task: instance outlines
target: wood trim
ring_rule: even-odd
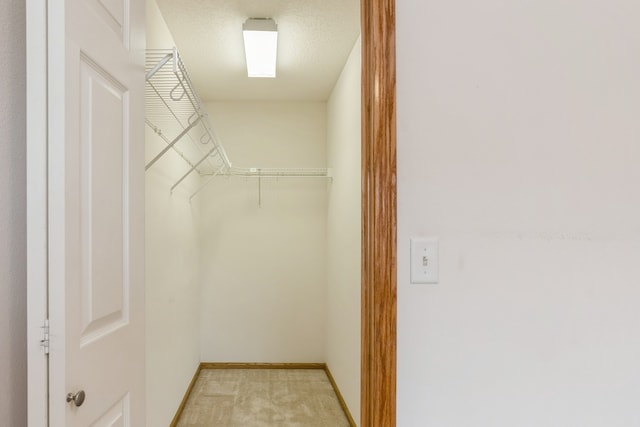
[[[327,364],[321,363],[248,363],[226,362],[202,362],[200,365],[200,370],[205,369],[325,369]]]
[[[361,427],[394,427],[396,423],[396,298],[397,292],[396,259],[396,147],[395,50],[395,0],[361,0],[362,68],[362,300]]]
[[[202,369],[202,364],[200,364],[196,370],[192,379],[179,406],[173,419],[171,422],[170,427],[176,427],[185,408],[187,402],[190,396],[196,382]]]
[[[357,427],[357,426],[341,393],[336,382],[333,377],[328,366],[324,363],[324,370],[331,384],[339,402],[348,421],[351,427]]]

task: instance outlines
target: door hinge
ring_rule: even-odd
[[[49,354],[50,343],[49,326],[49,319],[45,319],[44,324],[41,328],[43,332],[43,338],[40,342],[40,345],[43,350],[44,354],[47,355]]]

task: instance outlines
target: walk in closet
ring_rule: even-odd
[[[309,16],[313,1],[211,1],[209,5],[194,1],[147,0],[146,105],[146,241],[147,405],[148,425],[169,425],[200,362],[287,363],[327,363],[356,422],[359,416],[360,362],[360,79],[359,2],[331,1]],[[296,70],[295,38],[305,39],[301,31],[329,24],[324,31],[343,35],[341,63],[328,86],[306,90],[301,78],[299,91],[280,90],[278,96],[268,97],[266,87],[276,85]],[[242,45],[242,22],[248,18],[269,16],[279,24],[279,63],[277,79],[248,80],[244,63],[234,63],[238,52],[224,56],[220,44],[229,50]],[[208,69],[189,66],[199,55],[207,57],[210,44],[219,43]],[[221,73],[234,69],[241,75],[216,92],[211,79],[220,87]],[[354,25],[348,32],[331,25],[332,16],[337,14]],[[309,45],[298,45],[300,61],[314,59]],[[202,32],[207,26],[234,29],[232,34],[213,31],[209,40]],[[325,7],[340,8],[330,13]]]

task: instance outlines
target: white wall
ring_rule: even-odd
[[[202,361],[260,362],[323,362],[325,354],[325,281],[326,179],[262,179],[262,202],[259,208],[258,180],[247,178],[218,178],[197,196],[201,203],[202,311]],[[326,167],[326,104],[321,102],[236,102],[207,104],[207,110],[234,166],[243,167]]]
[[[640,220],[640,78],[640,2],[618,0],[604,2],[562,1],[510,2],[492,0],[397,2],[398,173],[398,427],[511,426],[605,426],[628,427],[640,425]],[[440,236],[440,283],[436,285],[409,285],[409,237],[414,236]]]
[[[197,200],[192,206],[187,197],[198,187],[199,179],[196,173],[184,182],[170,195],[170,187],[190,168],[173,150],[169,151],[146,172],[146,287],[147,401],[148,427],[169,425],[200,361],[200,315],[199,248],[197,218],[198,208]],[[154,0],[147,0],[147,48],[171,48],[175,45]],[[161,151],[167,144],[146,126],[146,156],[148,161]]]
[[[26,128],[25,119],[26,109],[25,8],[24,2],[2,0],[0,7],[0,44],[2,48],[0,58],[0,126],[0,426],[26,426],[27,418],[27,398],[26,297]]]
[[[361,42],[358,38],[328,101],[327,110],[327,162],[332,171],[334,177],[328,193],[327,230],[327,348],[326,361],[352,415],[358,426],[360,415],[360,386],[361,262],[361,71]]]

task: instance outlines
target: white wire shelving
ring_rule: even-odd
[[[193,173],[208,177],[190,197],[195,197],[198,193],[218,176],[237,176],[251,178],[330,178],[329,170],[325,168],[245,168],[233,167],[220,140],[216,134],[207,113],[195,91],[185,66],[176,48],[172,49],[150,49],[146,51],[145,124],[164,140],[167,145],[146,164],[145,170],[149,169],[170,150],[176,152],[189,166],[188,171],[175,182],[170,191],[173,192],[187,177]]]

